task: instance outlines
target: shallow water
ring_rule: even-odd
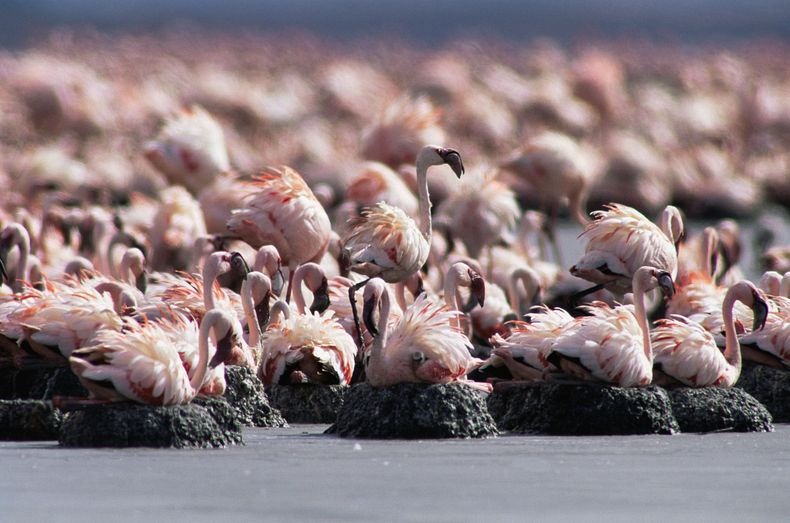
[[[551,519],[562,520],[657,521],[665,519],[735,521],[782,518],[790,508],[790,425],[778,425],[775,433],[594,437],[505,436],[487,440],[407,441],[348,440],[322,435],[325,425],[300,425],[285,429],[246,429],[244,446],[218,450],[88,449],[59,449],[55,443],[0,442],[0,504],[3,521],[142,521],[277,520],[321,521],[422,520],[442,521]]]

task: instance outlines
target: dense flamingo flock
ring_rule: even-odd
[[[158,39],[55,36],[38,48],[0,56],[0,175],[4,176],[0,245],[4,289],[0,302],[0,367],[69,366],[97,401],[128,400],[166,406],[225,392],[225,365],[251,366],[265,384],[442,383],[460,381],[483,391],[508,381],[583,380],[626,386],[734,386],[744,358],[788,371],[790,357],[790,248],[764,241],[766,271],[757,283],[746,280],[737,263],[742,247],[736,220],[725,219],[695,236],[685,236],[684,214],[753,215],[768,198],[785,207],[790,201],[790,76],[782,46],[696,51],[642,45],[615,45],[566,50],[544,41],[525,48],[465,43],[434,52],[372,43],[364,54],[306,38],[196,38],[181,34]],[[578,222],[585,253],[579,260],[564,260],[554,230],[563,212]]]

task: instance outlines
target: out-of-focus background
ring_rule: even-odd
[[[161,29],[174,23],[188,21],[215,29],[249,29],[265,31],[299,28],[323,36],[341,39],[388,35],[428,43],[469,36],[485,36],[521,40],[545,35],[571,42],[584,38],[607,37],[669,38],[683,41],[728,40],[742,38],[790,36],[790,6],[786,0],[512,0],[380,0],[369,2],[354,0],[315,1],[311,0],[168,0],[4,0],[0,17],[0,46],[20,46],[53,26],[94,27],[109,31]]]

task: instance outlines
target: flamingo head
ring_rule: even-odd
[[[318,287],[313,291],[314,295],[314,298],[309,310],[312,314],[316,312],[320,314],[327,310],[330,304],[330,300],[328,292],[328,280],[324,275]]]
[[[284,278],[282,270],[282,264],[281,259],[276,247],[272,245],[265,245],[260,248],[256,254],[254,269],[260,271],[266,272],[270,277],[273,291],[275,295],[280,296],[284,283]]]
[[[468,302],[464,308],[464,312],[469,312],[475,305],[484,306],[485,298],[485,280],[479,273],[470,267],[468,270],[470,281],[470,294]]]
[[[449,165],[459,179],[465,172],[462,160],[460,154],[456,150],[448,148],[437,148],[437,154],[442,158],[443,162]]]
[[[236,338],[233,326],[233,320],[226,312],[219,309],[213,309],[204,316],[203,321],[209,321],[212,325],[213,334],[217,350],[209,363],[209,367],[213,368],[223,363],[227,360],[230,360],[233,349],[240,341]]]
[[[250,268],[247,262],[243,256],[240,252],[235,251],[230,253],[229,258],[230,270],[237,274],[243,278],[246,278],[250,272]]]
[[[667,299],[671,299],[675,293],[675,289],[673,280],[671,275],[668,271],[657,270],[655,276],[658,283],[658,286],[662,291],[664,295]]]
[[[374,318],[377,306],[379,303],[383,294],[387,292],[386,285],[382,279],[378,278],[373,278],[365,286],[363,294],[363,320],[367,329],[374,337],[380,334],[378,330],[377,323]]]
[[[765,325],[769,311],[768,305],[763,293],[753,286],[751,286],[752,296],[752,303],[751,307],[754,317],[752,331],[762,330]]]

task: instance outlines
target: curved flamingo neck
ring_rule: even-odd
[[[737,336],[734,317],[734,305],[737,300],[743,302],[748,299],[751,291],[745,287],[738,284],[731,286],[725,295],[722,305],[722,317],[724,322],[725,336],[725,349],[723,355],[729,364],[739,369],[741,368],[742,358],[740,348],[740,344]]]
[[[569,207],[576,221],[583,226],[586,226],[590,221],[590,219],[586,212],[587,197],[588,191],[585,182],[578,184],[578,188],[572,191],[569,195]]]
[[[201,388],[208,369],[209,359],[209,344],[208,339],[211,331],[216,323],[218,316],[212,315],[206,315],[200,325],[198,347],[198,361],[195,372],[190,380],[190,385],[195,396]]]
[[[444,284],[444,299],[447,306],[451,309],[456,311],[461,310],[458,301],[458,290],[460,285],[461,269],[453,266],[447,274]]]
[[[289,319],[291,310],[289,306],[284,300],[278,300],[272,305],[270,313],[269,322],[266,326],[278,323],[280,320],[280,315],[285,320]]]
[[[701,266],[705,268],[707,275],[712,278],[717,268],[716,252],[718,248],[719,239],[716,231],[713,227],[708,227],[703,232],[703,240],[704,244],[701,254],[702,255]]]
[[[377,326],[379,333],[374,339],[371,349],[367,375],[369,382],[374,385],[377,383],[378,373],[384,371],[385,364],[384,359],[384,349],[386,346],[388,334],[388,319],[390,312],[390,302],[389,293],[385,291],[378,297],[380,310],[379,315],[379,320]]]
[[[305,301],[302,288],[302,284],[304,279],[304,273],[306,269],[304,265],[295,270],[292,283],[293,289],[293,295],[298,314],[305,314]]]
[[[215,307],[215,302],[213,290],[214,284],[219,273],[219,268],[220,260],[216,255],[218,253],[214,253],[209,259],[204,266],[203,275],[203,297],[205,308],[207,312],[211,310]]]
[[[255,311],[255,306],[252,294],[252,285],[249,278],[245,278],[242,283],[240,295],[245,318],[249,329],[249,345],[257,352],[261,342],[261,327],[258,321]]]
[[[784,274],[782,278],[780,286],[779,295],[785,297],[790,298],[790,272]]]
[[[17,266],[11,278],[11,286],[15,293],[23,291],[23,281],[29,280],[29,261],[31,244],[30,243],[30,236],[27,230],[22,226],[18,224],[12,224],[13,230],[11,238],[11,247],[17,246],[19,250],[19,257]]]
[[[645,297],[646,287],[642,271],[637,271],[633,283],[633,296],[635,312],[635,317],[642,331],[643,337],[643,348],[644,354],[647,360],[652,362],[652,350],[650,338],[650,332],[649,325],[647,321],[645,305]]]
[[[520,280],[525,288],[526,295],[531,305],[536,294],[539,288],[539,280],[537,275],[533,270],[526,267],[522,267],[513,271],[510,276],[508,282],[508,300],[513,311],[520,317],[521,315],[521,301],[518,294],[518,290],[517,285]]]
[[[429,166],[433,165],[430,156],[423,150],[418,156],[416,163],[418,193],[419,213],[420,219],[419,228],[424,238],[430,243],[432,232],[431,204],[427,181],[427,171]]]

